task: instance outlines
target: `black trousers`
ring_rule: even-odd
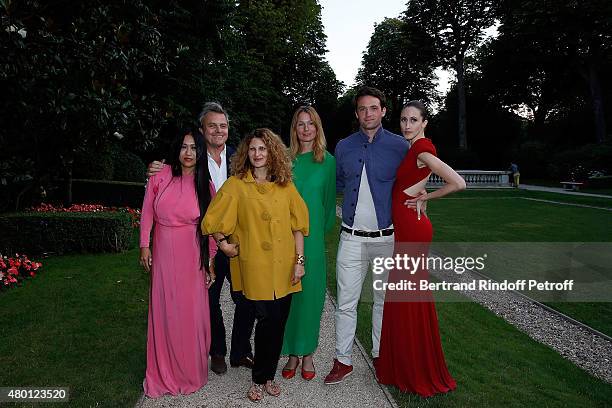
[[[226,334],[221,307],[219,302],[221,290],[226,278],[230,284],[231,296],[235,305],[231,344],[230,361],[236,363],[243,358],[247,356],[252,357],[252,352],[250,340],[255,320],[255,315],[252,306],[242,293],[233,291],[231,285],[231,278],[229,264],[229,259],[223,252],[219,250],[215,258],[215,265],[216,279],[213,285],[209,289],[209,303],[211,326],[211,344],[209,354],[212,356],[227,356]]]
[[[255,312],[257,323],[255,329],[255,347],[254,366],[252,372],[252,379],[255,384],[263,384],[269,380],[273,380],[275,375],[282,347],[285,327],[289,313],[291,301],[291,293],[283,298],[272,300],[252,300],[250,301]]]

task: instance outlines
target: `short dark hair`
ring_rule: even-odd
[[[207,114],[211,112],[220,113],[225,115],[227,121],[229,122],[229,118],[227,113],[223,107],[217,102],[206,102],[203,107],[198,117],[198,122],[201,126],[202,124],[204,119]]]
[[[381,108],[386,108],[386,98],[382,91],[376,88],[367,86],[361,86],[357,91],[353,99],[353,103],[355,111],[357,108],[357,103],[359,99],[364,96],[371,96],[379,99],[380,104]]]
[[[427,108],[424,103],[418,100],[412,100],[408,102],[403,106],[402,110],[409,107],[413,107],[418,110],[420,111],[423,120],[428,120],[429,116],[429,112]]]

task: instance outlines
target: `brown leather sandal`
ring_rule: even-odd
[[[267,394],[271,396],[278,397],[281,393],[281,389],[279,385],[273,381],[269,380],[264,386],[264,388]]]
[[[252,402],[258,403],[259,402],[263,399],[264,395],[264,386],[262,385],[253,383],[249,389],[248,393],[247,394],[248,399]]]

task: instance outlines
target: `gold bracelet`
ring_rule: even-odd
[[[300,254],[296,254],[296,264],[304,266],[305,264],[305,256]]]

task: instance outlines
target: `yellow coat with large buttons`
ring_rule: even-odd
[[[239,244],[239,256],[230,259],[230,266],[233,290],[240,291],[250,300],[273,300],[301,290],[301,283],[291,284],[295,262],[295,244],[293,231],[301,231],[307,237],[309,226],[308,211],[306,205],[292,182],[283,187],[271,182],[257,184],[249,170],[243,180],[232,175],[224,184],[210,204],[201,225],[203,234],[221,233],[230,237],[229,242]]]

